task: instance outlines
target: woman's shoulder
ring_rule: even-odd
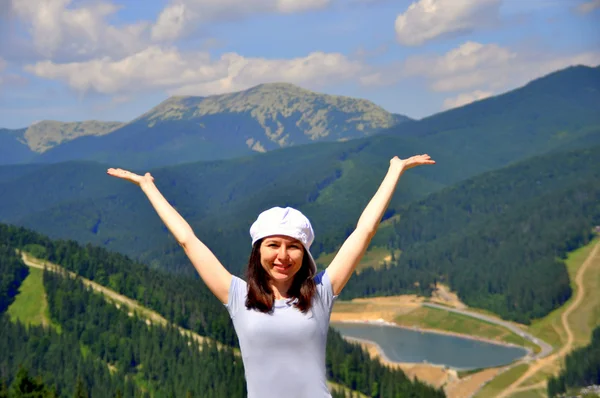
[[[321,270],[323,271],[318,271],[314,277],[313,278],[314,282],[318,285],[323,285],[323,284],[328,282],[328,277],[326,273],[326,270]]]
[[[317,291],[322,301],[330,308],[334,301],[338,297],[333,294],[333,288],[326,269],[318,272],[315,276],[314,279],[316,285]]]

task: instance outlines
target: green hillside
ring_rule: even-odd
[[[17,164],[30,162],[36,155],[27,145],[24,138],[25,129],[6,129],[0,128],[0,164]]]
[[[4,313],[14,301],[14,297],[15,297],[21,284],[26,278],[29,272],[28,268],[23,264],[14,252],[10,246],[1,243],[0,248],[0,271],[0,313]]]
[[[129,316],[125,307],[118,308],[84,286],[79,279],[71,279],[66,275],[44,272],[43,279],[51,320],[60,326],[60,334],[52,328],[45,329],[31,325],[27,329],[20,323],[10,322],[7,316],[0,315],[0,351],[11,355],[0,357],[0,381],[13,382],[20,365],[43,377],[44,381],[70,397],[78,379],[93,396],[115,396],[119,390],[123,396],[184,396],[221,397],[244,397],[243,367],[231,348],[220,348],[205,340],[201,346],[181,335],[175,327],[148,327],[137,315]],[[14,263],[12,267],[5,267],[0,277],[18,285],[20,280],[11,269],[23,267],[16,257],[16,248],[29,251],[129,297],[163,314],[169,321],[213,338],[232,347],[238,347],[227,312],[202,283],[197,280],[154,271],[121,255],[90,246],[82,247],[71,241],[53,241],[35,232],[0,224],[0,239],[7,249],[0,259],[0,264]],[[411,382],[402,371],[385,368],[358,345],[348,343],[332,330],[329,336],[327,354],[327,378],[341,386],[379,397],[393,396],[398,394],[419,397],[442,397],[443,393],[418,382]]]
[[[590,394],[598,393],[599,388],[589,388],[589,387],[600,385],[600,327],[596,327],[593,332],[591,344],[574,351],[567,355],[564,365],[559,375],[550,378],[548,382],[547,391],[549,397],[561,396],[566,393],[578,396],[582,396],[583,391],[587,386]]]
[[[600,101],[600,67],[575,66],[558,71],[537,79],[516,90],[431,116],[418,121],[396,126],[383,133],[397,134],[406,137],[413,137],[425,146],[440,147],[462,158],[465,165],[476,165],[481,170],[491,170],[507,164],[515,160],[541,154],[554,149],[571,146],[572,142],[580,140],[592,131],[600,132],[600,113],[597,108]]]
[[[567,252],[586,244],[593,236],[592,228],[600,223],[600,146],[588,149],[549,155],[533,159],[496,171],[481,175],[431,195],[425,199],[412,204],[400,212],[400,220],[395,223],[395,233],[389,236],[388,244],[390,248],[402,249],[402,253],[395,264],[383,270],[364,270],[350,281],[343,294],[344,299],[374,295],[391,295],[409,292],[427,294],[436,282],[448,283],[467,305],[488,309],[504,317],[525,323],[543,316],[566,301],[571,295],[568,276],[563,259]]]
[[[151,170],[158,187],[190,223],[197,234],[233,272],[240,273],[246,263],[249,249],[248,229],[258,213],[268,207],[289,205],[301,209],[313,222],[316,232],[314,255],[333,253],[353,228],[361,212],[381,181],[392,156],[406,157],[416,153],[429,153],[438,162],[434,167],[412,170],[404,175],[384,219],[400,215],[399,230],[392,233],[394,222],[388,222],[385,233],[377,236],[374,244],[402,250],[399,266],[391,270],[384,286],[379,281],[384,273],[365,272],[347,292],[354,295],[393,294],[410,290],[428,294],[430,284],[437,280],[449,281],[470,304],[494,310],[505,316],[516,317],[516,305],[527,305],[521,315],[523,321],[542,315],[562,302],[570,293],[564,287],[564,266],[547,264],[557,277],[548,290],[535,299],[524,299],[533,290],[527,286],[508,300],[507,292],[520,284],[521,268],[513,269],[505,264],[499,282],[489,281],[493,272],[461,274],[459,261],[477,262],[502,252],[465,251],[455,254],[452,244],[462,247],[483,246],[487,224],[499,228],[506,213],[518,218],[542,208],[542,200],[560,203],[560,195],[570,195],[586,183],[593,188],[596,175],[588,172],[599,168],[592,152],[564,155],[563,150],[593,145],[600,136],[597,129],[594,99],[598,88],[598,68],[577,67],[560,71],[488,102],[484,101],[411,124],[410,131],[385,134],[347,142],[304,145],[237,159],[179,165]],[[189,273],[193,271],[179,246],[166,230],[138,188],[104,175],[107,166],[89,162],[66,162],[61,164],[0,167],[0,220],[26,226],[53,237],[97,245],[126,254],[153,267]],[[455,147],[434,140],[436,123],[442,125],[443,117],[456,134],[458,143],[466,133],[470,145]],[[440,189],[478,175],[490,168],[514,164],[540,152],[549,153],[546,157],[489,174],[445,191]],[[538,236],[544,250],[552,250],[573,237],[565,236]],[[579,203],[580,207],[563,212],[555,221],[566,225],[570,214],[577,219],[588,204]],[[530,264],[522,270],[533,270],[530,253],[516,248],[510,258]],[[554,124],[576,126],[563,140],[554,141]],[[435,192],[425,203],[442,212],[425,213],[417,211],[423,204],[407,205]],[[506,132],[509,126],[533,126],[535,140],[528,134]],[[471,112],[470,133],[457,131],[457,123],[467,123],[465,113]],[[562,104],[563,112],[550,104]]]
[[[405,157],[417,151],[398,141],[396,149],[379,145],[372,148],[368,142],[356,141],[339,144],[318,144],[270,152],[264,155],[225,161],[191,164],[153,170],[157,185],[191,224],[194,229],[232,270],[239,272],[247,259],[248,229],[258,213],[269,206],[288,205],[300,208],[313,220],[318,238],[314,248],[315,253],[334,249],[353,226],[384,175],[394,151]],[[0,183],[0,220],[32,228],[55,238],[75,238],[80,242],[88,242],[127,254],[153,266],[174,270],[190,268],[179,247],[171,238],[140,191],[133,186],[105,175],[107,167],[89,162],[66,162],[24,172],[14,171],[15,178]],[[403,178],[389,214],[393,214],[393,209],[436,190],[444,185],[429,179],[426,171],[419,170]],[[12,173],[3,169],[19,169],[19,167],[0,167],[0,175]],[[226,241],[245,242],[233,247]]]
[[[8,309],[7,313],[12,321],[18,321],[26,325],[43,325],[45,326],[50,324],[50,319],[48,313],[48,304],[43,284],[43,270],[31,268],[28,277],[24,280],[19,289],[19,293],[14,301]]]
[[[436,167],[410,171],[404,176],[386,218],[411,201],[488,170],[505,166],[539,153],[551,153],[600,143],[600,120],[594,100],[599,88],[599,68],[577,67],[557,72],[506,94],[433,116],[371,137],[339,143],[322,143],[298,146],[233,160],[187,164],[151,170],[160,189],[232,270],[240,270],[247,259],[246,247],[224,242],[245,242],[251,222],[261,210],[274,205],[292,205],[304,211],[314,222],[317,235],[314,251],[316,255],[333,252],[348,234],[385,173],[390,158],[396,155],[404,157],[419,153],[428,153],[437,161]],[[138,190],[106,177],[103,170],[120,164],[99,165],[92,162],[66,162],[58,165],[0,166],[0,220],[33,228],[56,238],[73,238],[119,251],[157,267],[173,269],[188,268],[186,260]],[[141,147],[138,156],[145,157],[143,141],[136,141]]]

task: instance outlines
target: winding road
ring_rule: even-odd
[[[524,381],[536,373],[542,368],[550,364],[554,361],[560,359],[569,353],[572,349],[574,338],[572,330],[568,322],[568,316],[582,303],[585,293],[585,288],[583,282],[584,275],[586,271],[590,266],[600,247],[600,241],[590,253],[583,264],[578,271],[575,278],[575,283],[577,287],[577,291],[575,299],[561,315],[561,321],[567,335],[567,340],[558,352],[546,358],[540,360],[535,363],[518,379],[499,395],[495,398],[502,398],[507,397],[514,392],[528,390],[542,384],[538,383],[532,386],[518,388]]]
[[[548,356],[553,350],[552,346],[536,337],[524,331],[515,325],[505,321],[489,316],[475,312],[466,310],[450,308],[446,306],[430,303],[424,303],[421,305],[442,310],[452,312],[471,317],[501,326],[508,329],[539,346],[541,350],[539,353],[531,357],[533,359],[539,359]]]

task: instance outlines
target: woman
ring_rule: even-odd
[[[419,155],[403,160],[395,157],[391,160],[389,169],[377,192],[364,210],[353,233],[346,240],[327,269],[319,274],[309,249],[315,236],[309,220],[296,209],[276,207],[261,213],[250,229],[252,248],[247,271],[248,283],[231,274],[196,236],[190,226],[166,200],[155,186],[150,172],[142,176],[121,169],[108,169],[107,174],[136,183],[147,196],[157,213],[181,246],[207,286],[226,307],[232,319],[240,343],[249,398],[291,397],[306,398],[331,397],[326,384],[325,367],[326,339],[333,302],[343,289],[365,252],[390,201],[399,180],[404,171],[416,166],[436,163],[427,155]]]

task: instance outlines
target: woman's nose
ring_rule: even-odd
[[[289,256],[288,255],[287,247],[285,245],[281,245],[278,252],[278,258],[281,260],[287,260]]]

